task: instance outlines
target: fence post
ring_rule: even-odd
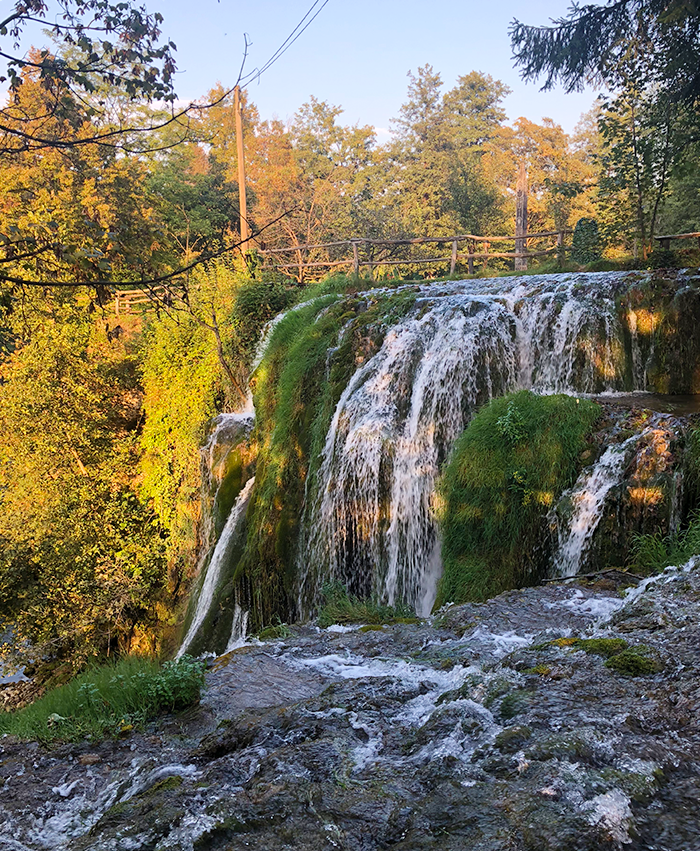
[[[368,263],[369,271],[368,275],[370,282],[373,278],[373,257],[371,253],[371,247],[369,242],[366,242],[368,258]]]
[[[359,278],[359,254],[358,245],[356,241],[352,241],[353,257],[353,275],[356,279]]]
[[[527,242],[526,237],[527,233],[528,199],[528,177],[525,162],[521,161],[518,175],[516,193],[516,218],[514,271],[527,271],[528,263],[526,254],[527,250]]]
[[[468,255],[467,259],[468,269],[468,273],[473,276],[474,272],[474,243],[468,243],[467,245]]]
[[[484,241],[484,254],[487,255],[483,257],[482,272],[487,270],[489,249],[490,245],[488,241]]]
[[[458,244],[456,238],[452,243],[452,249],[450,269],[450,274],[451,276],[455,274],[457,259]]]
[[[563,243],[564,241],[564,232],[560,230],[557,234],[557,257],[559,266],[563,265],[564,257]]]

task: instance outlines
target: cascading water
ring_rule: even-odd
[[[412,314],[388,330],[379,351],[355,371],[338,403],[326,438],[317,475],[308,490],[297,567],[299,579],[298,611],[303,615],[312,611],[323,583],[337,578],[356,594],[374,593],[391,604],[399,600],[412,604],[420,614],[429,614],[441,570],[439,536],[432,503],[439,466],[477,407],[494,396],[523,387],[544,393],[591,393],[645,389],[635,383],[645,370],[626,368],[622,329],[615,302],[626,285],[624,272],[602,276],[580,274],[434,284],[420,288]]]
[[[204,622],[211,606],[217,586],[221,577],[222,569],[227,562],[231,546],[240,531],[245,519],[245,514],[255,478],[251,477],[241,491],[230,513],[219,538],[206,571],[190,626],[177,654],[177,658],[181,657],[187,650]],[[245,622],[242,627],[245,631]]]
[[[639,439],[639,434],[629,438],[622,443],[609,446],[593,467],[586,470],[581,474],[573,487],[562,495],[560,502],[570,502],[573,508],[572,514],[567,524],[557,524],[558,538],[558,547],[552,559],[554,575],[564,577],[572,577],[578,573],[587,553],[592,538],[600,520],[608,494],[621,480],[625,465],[629,461],[630,455]]]

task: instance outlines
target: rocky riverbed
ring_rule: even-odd
[[[181,715],[164,717],[145,732],[117,741],[48,747],[3,739],[0,759],[0,850],[38,849],[184,849],[367,849],[478,849],[482,851],[636,849],[674,851],[700,849],[700,673],[700,559],[621,594],[614,584],[556,584],[510,592],[486,603],[450,607],[425,622],[366,628],[297,626],[285,639],[248,645],[212,661],[200,707]]]

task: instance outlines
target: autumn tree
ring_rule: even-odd
[[[510,127],[502,128],[489,144],[485,167],[490,179],[499,186],[508,212],[508,230],[512,231],[512,224],[515,214],[515,188],[518,169],[521,162],[525,163],[528,177],[528,231],[535,232],[566,229],[573,226],[579,217],[592,214],[590,194],[595,175],[594,168],[583,151],[576,148],[560,126],[550,119],[544,119],[540,125],[521,117]]]
[[[110,342],[83,304],[72,299],[54,303],[52,312],[0,366],[0,620],[13,626],[13,643],[4,647],[41,659],[65,658],[78,668],[89,659],[132,649],[153,650],[159,637],[158,611],[167,578],[163,536],[153,514],[140,498],[133,476],[138,455],[137,431],[139,404],[137,361],[132,343],[125,337]]]

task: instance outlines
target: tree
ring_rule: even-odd
[[[64,149],[48,147],[18,151],[3,156],[3,182],[0,188],[0,279],[19,286],[24,281],[46,281],[58,285],[72,285],[108,277],[116,281],[128,281],[150,276],[160,268],[166,259],[160,227],[154,219],[145,183],[146,165],[138,158],[119,156],[113,148],[91,145]],[[84,106],[67,93],[63,99],[62,113],[23,123],[31,131],[40,123],[51,134],[79,139],[90,136],[92,128]],[[15,103],[28,115],[41,115],[47,107],[47,94],[36,70],[25,70]],[[98,301],[105,293],[98,291]]]
[[[0,621],[13,626],[14,647],[38,659],[65,657],[78,667],[91,657],[132,650],[148,632],[148,643],[140,649],[152,650],[158,634],[157,607],[167,579],[163,535],[150,508],[139,499],[135,472],[138,454],[139,389],[136,357],[128,337],[109,342],[81,303],[69,299],[54,305],[53,315],[33,330],[33,335],[0,365]]]
[[[109,126],[84,136],[56,132],[61,128],[65,131],[64,114],[72,110],[74,97],[95,93],[105,84],[123,93],[131,100],[143,99],[173,102],[176,96],[173,87],[175,45],[171,42],[160,44],[160,26],[164,17],[159,13],[150,15],[144,6],[137,7],[130,2],[109,2],[105,0],[56,0],[59,11],[53,23],[48,20],[49,4],[44,0],[17,0],[10,14],[0,21],[0,36],[11,39],[12,47],[0,51],[4,66],[0,66],[0,81],[9,83],[10,95],[7,104],[0,109],[0,154],[50,147],[64,148],[89,144],[119,145],[127,128]],[[49,24],[51,34],[59,49],[19,54],[21,36],[28,24]],[[42,112],[28,115],[23,108],[20,93],[28,76],[37,80],[45,93]],[[100,111],[100,100],[92,102],[91,109],[96,117]]]
[[[459,78],[455,87],[443,94],[441,76],[427,65],[418,69],[417,75],[409,74],[408,100],[401,107],[400,116],[394,123],[398,135],[390,153],[397,170],[390,176],[387,194],[395,197],[401,216],[401,231],[408,234],[453,234],[460,230],[484,232],[499,218],[499,196],[485,179],[481,161],[488,142],[493,139],[506,116],[500,103],[509,89],[488,75],[472,72]]]
[[[587,82],[614,83],[616,71],[626,61],[631,43],[641,39],[646,43],[649,60],[649,75],[645,82],[657,84],[672,100],[694,103],[700,98],[700,5],[688,0],[609,0],[604,6],[573,3],[569,16],[555,20],[550,27],[528,26],[516,20],[511,23],[510,34],[515,62],[526,81],[545,77],[544,88],[549,89],[557,82],[561,82],[567,91],[578,90]]]
[[[587,195],[594,176],[594,170],[584,155],[573,147],[571,141],[559,125],[546,117],[540,125],[521,117],[514,122],[514,126],[502,128],[489,145],[485,167],[491,180],[501,187],[511,223],[515,214],[515,195],[514,190],[519,163],[524,162],[527,168],[529,193],[528,204],[528,231],[533,232],[564,229],[574,224],[581,215],[590,215],[592,211]]]

